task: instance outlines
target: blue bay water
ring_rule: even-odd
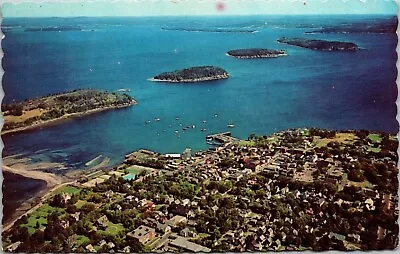
[[[397,37],[393,34],[320,34],[304,35],[304,32],[323,25],[357,21],[374,22],[383,17],[337,16],[326,17],[320,16],[245,16],[241,17],[170,17],[138,18],[47,18],[25,19],[4,18],[5,36],[3,43],[5,74],[3,78],[4,102],[20,101],[29,98],[81,88],[95,88],[113,91],[123,88],[131,89],[130,94],[138,100],[138,105],[124,109],[105,112],[82,118],[75,118],[53,126],[15,134],[3,135],[4,156],[16,154],[38,161],[62,162],[71,168],[82,168],[85,163],[100,154],[112,158],[112,165],[120,162],[126,154],[141,147],[161,152],[182,152],[186,146],[195,150],[206,149],[205,136],[210,133],[228,131],[227,124],[234,123],[236,128],[228,129],[238,138],[247,138],[250,133],[262,135],[289,128],[302,127],[314,127],[338,129],[365,129],[392,132],[397,132],[396,109],[395,101],[397,97],[396,78],[396,51]],[[191,84],[168,84],[147,81],[158,73],[199,65],[215,65],[225,69],[232,75],[228,80]],[[281,36],[313,38],[354,42],[365,49],[355,52],[321,52],[280,44],[275,41]],[[239,60],[224,55],[229,49],[256,47],[287,50],[289,56],[275,59]],[[167,31],[161,27],[206,28],[228,28],[255,29],[256,33],[226,33]],[[84,31],[42,32],[26,32],[25,27],[66,26],[79,25]],[[179,123],[197,127],[182,133]],[[207,132],[201,132],[199,128],[207,128]],[[159,122],[152,121],[156,117],[161,118]],[[151,124],[145,124],[145,120],[151,120]]]

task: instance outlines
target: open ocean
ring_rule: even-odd
[[[72,119],[55,126],[2,136],[5,145],[3,156],[18,154],[36,161],[47,161],[65,163],[69,168],[81,169],[87,161],[101,154],[111,158],[111,164],[118,164],[128,152],[141,148],[145,148],[164,153],[181,152],[188,146],[194,150],[207,149],[205,136],[210,133],[228,131],[227,124],[234,123],[236,128],[229,129],[235,137],[247,138],[250,133],[263,135],[289,128],[302,127],[315,127],[337,129],[365,129],[397,133],[398,127],[395,101],[397,97],[396,76],[396,52],[397,36],[393,34],[303,34],[308,31],[328,25],[357,22],[373,23],[386,21],[386,16],[241,16],[237,17],[170,17],[114,18],[5,18],[2,25],[5,36],[2,45],[5,55],[3,60],[5,103],[81,88],[96,88],[113,91],[123,88],[131,89],[130,94],[138,100],[138,105],[129,108],[96,114],[88,117]],[[198,65],[215,65],[226,69],[232,77],[220,81],[190,84],[169,84],[146,80],[162,72]],[[364,49],[356,52],[321,52],[277,43],[276,39],[283,36],[348,41],[356,43]],[[229,49],[256,47],[287,50],[288,56],[275,59],[240,60],[224,55]],[[186,29],[241,29],[256,30],[252,33],[202,32],[178,31],[173,28]],[[80,26],[82,31],[52,31],[30,32],[25,28],[56,27],[62,26]],[[197,127],[182,133],[179,123]],[[200,128],[207,128],[207,132],[201,132]],[[151,120],[151,124],[145,124],[145,120]],[[174,130],[181,130],[177,136]],[[158,123],[153,118],[161,118]]]

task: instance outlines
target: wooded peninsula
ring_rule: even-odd
[[[55,94],[39,98],[31,99],[16,103],[2,105],[2,110],[4,118],[4,125],[2,130],[2,134],[20,131],[43,125],[45,124],[74,116],[79,116],[106,110],[111,109],[126,107],[136,104],[136,101],[129,95],[122,93],[113,93],[91,89],[83,89],[57,94]]]

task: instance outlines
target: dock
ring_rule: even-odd
[[[222,144],[232,143],[236,143],[240,141],[239,139],[231,136],[231,132],[224,132],[220,133],[213,134],[206,136],[206,140],[209,140],[216,141]]]

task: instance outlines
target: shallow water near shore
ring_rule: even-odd
[[[3,225],[9,221],[11,217],[14,212],[24,201],[34,197],[35,194],[42,190],[47,186],[45,181],[28,178],[24,177],[20,175],[11,173],[3,170],[3,179],[4,179],[2,188],[3,198],[3,220],[2,218]]]
[[[194,150],[207,149],[205,138],[207,134],[230,130],[235,137],[247,138],[250,133],[262,135],[289,128],[302,127],[315,127],[337,129],[366,129],[380,131],[397,132],[396,109],[395,101],[397,97],[396,78],[396,49],[397,38],[395,34],[303,34],[317,27],[344,22],[383,22],[388,17],[376,16],[289,16],[242,16],[238,17],[189,17],[119,18],[39,18],[31,19],[5,18],[2,26],[11,27],[5,30],[3,67],[5,71],[3,82],[6,103],[78,88],[95,88],[113,91],[123,88],[129,89],[139,104],[131,107],[99,113],[82,118],[69,119],[57,125],[23,132],[3,135],[4,155],[20,154],[35,161],[47,161],[60,163],[74,169],[84,168],[86,163],[97,156],[102,155],[111,159],[110,166],[119,163],[127,153],[142,147],[164,153],[181,152],[188,146]],[[215,65],[228,71],[230,79],[209,82],[188,84],[170,84],[147,80],[160,73],[199,65]],[[356,52],[322,52],[276,43],[277,39],[284,36],[334,40],[354,42],[364,49]],[[227,56],[226,51],[240,48],[266,48],[286,51],[288,56],[271,59],[238,59]],[[214,32],[192,32],[172,29],[163,31],[162,27],[182,28],[204,28],[255,29],[254,33]],[[56,26],[60,25],[81,26],[82,31],[43,32],[28,32],[25,28]],[[232,130],[226,126],[231,123],[236,126]],[[182,127],[194,127],[183,132]],[[202,133],[201,128],[208,129]]]

